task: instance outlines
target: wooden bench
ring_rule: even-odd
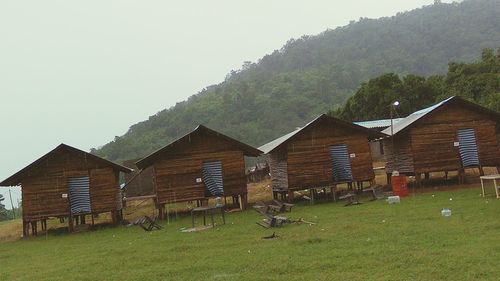
[[[195,226],[195,222],[194,218],[196,213],[202,213],[203,217],[203,224],[206,225],[206,216],[210,214],[212,226],[216,226],[214,224],[214,220],[213,215],[216,210],[220,210],[223,221],[223,224],[225,224],[225,219],[224,208],[222,207],[217,207],[201,206],[203,207],[198,207],[191,210],[192,225],[193,229]]]

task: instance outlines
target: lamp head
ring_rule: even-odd
[[[395,101],[394,103],[393,101],[393,106],[399,106],[400,104],[400,102],[399,101]]]

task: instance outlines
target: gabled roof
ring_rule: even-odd
[[[351,123],[329,116],[325,114],[322,114],[304,126],[293,131],[285,135],[259,147],[259,149],[263,151],[265,155],[266,154],[270,153],[279,147],[283,145],[292,139],[303,131],[307,128],[313,126],[318,123],[324,120],[329,120],[341,126],[346,127],[363,132],[372,138],[384,137],[386,135],[377,131],[355,124]]]
[[[147,168],[147,167],[152,165],[156,159],[160,158],[162,154],[166,152],[175,150],[174,146],[179,143],[184,141],[188,141],[192,136],[196,134],[203,133],[215,136],[223,139],[231,143],[243,151],[245,156],[259,157],[263,152],[251,146],[236,140],[202,125],[198,125],[194,130],[182,137],[154,152],[137,162],[136,161],[136,165],[141,169]]]
[[[375,129],[384,129],[390,126],[391,124],[391,119],[381,119],[381,120],[361,121],[357,122],[353,122],[354,124],[359,125],[366,128]],[[394,118],[393,120],[392,118],[393,124],[395,124],[405,118]]]
[[[106,164],[112,167],[117,170],[127,173],[132,172],[132,169],[126,167],[115,163],[100,157],[84,151],[65,144],[60,144],[55,148],[27,166],[8,178],[1,182],[0,181],[0,186],[15,186],[20,184],[22,180],[26,175],[30,171],[35,168],[41,163],[57,152],[64,150],[70,151],[76,153],[80,153],[84,154],[88,158]]]
[[[500,113],[486,108],[457,96],[452,96],[436,104],[426,108],[422,109],[411,114],[405,118],[393,125],[393,134],[395,135],[408,129],[422,119],[429,116],[433,113],[438,111],[447,106],[453,104],[459,104],[472,109],[472,110],[479,111],[485,114],[493,116],[495,118],[500,118]],[[391,136],[391,128],[389,127],[381,132]]]

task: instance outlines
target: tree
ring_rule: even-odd
[[[7,220],[8,218],[8,214],[4,204],[2,204],[2,200],[3,202],[5,199],[1,193],[0,196],[0,221]]]

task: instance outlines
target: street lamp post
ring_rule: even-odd
[[[397,161],[396,162],[397,154],[395,151],[395,147],[394,134],[394,120],[393,122],[395,108],[401,103],[398,101],[394,101],[389,105],[390,109],[390,114],[391,140],[392,160],[392,168],[391,175],[390,179],[392,184],[392,176],[400,174],[398,173],[399,172],[395,170]]]

